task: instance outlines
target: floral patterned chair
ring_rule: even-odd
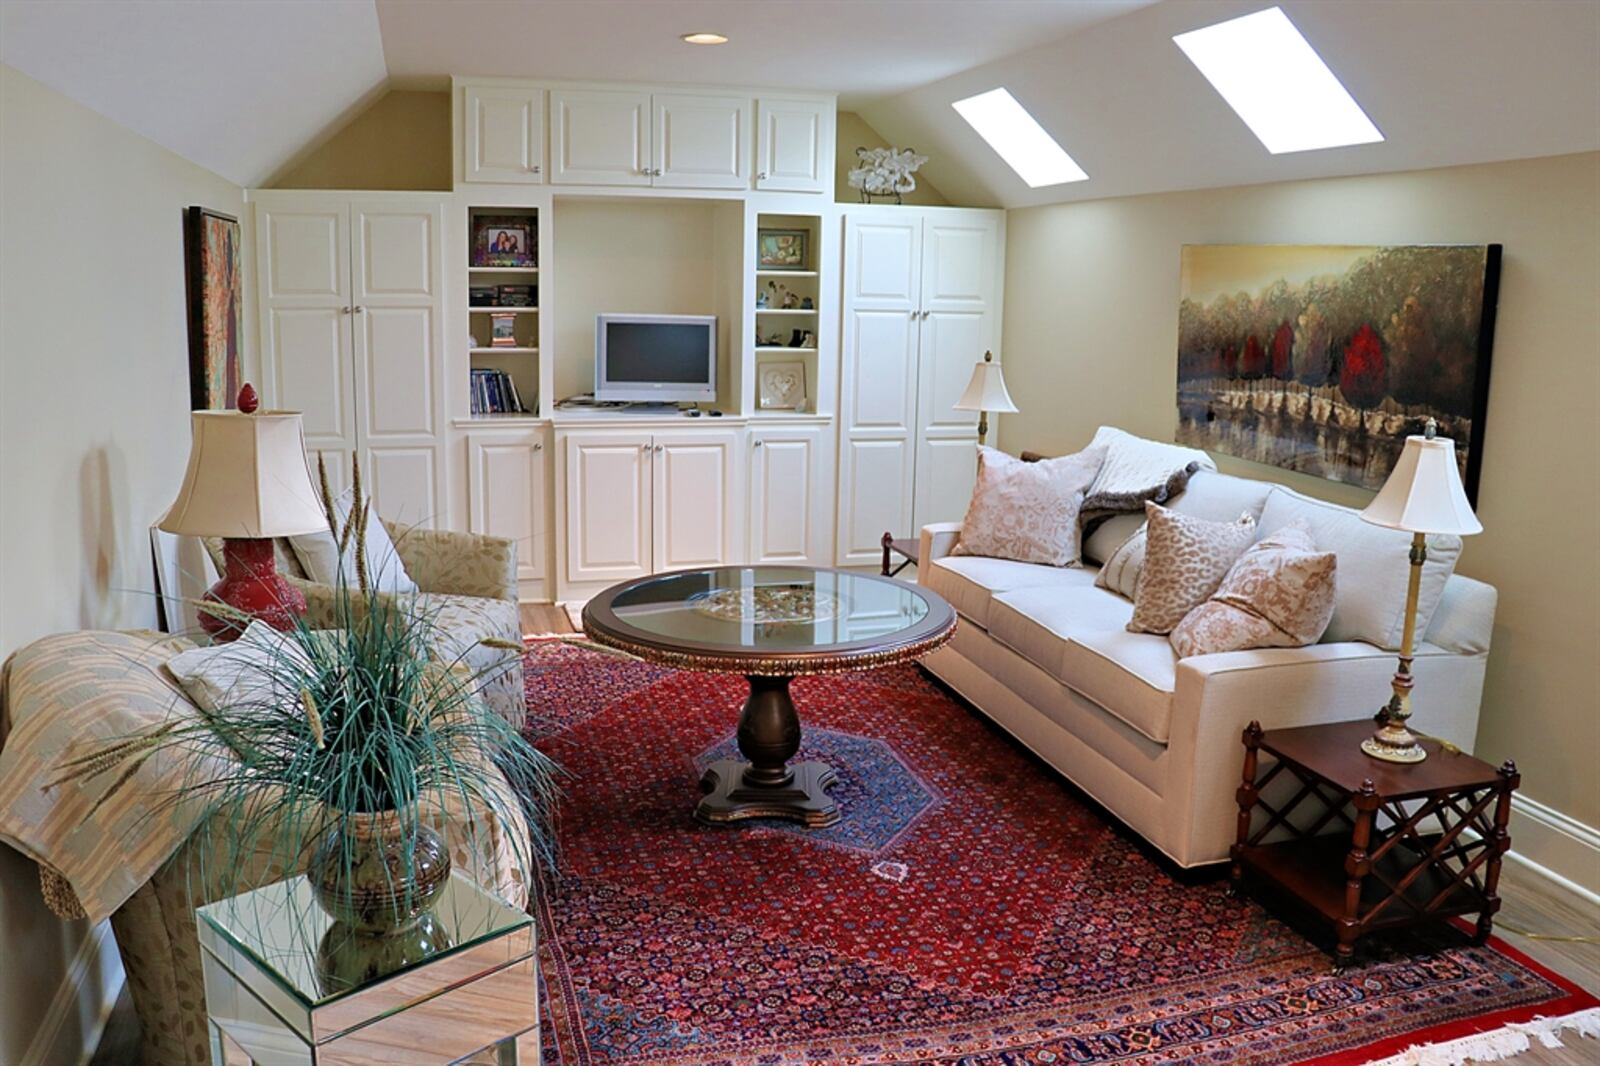
[[[510,724],[520,729],[526,718],[521,658],[479,643],[485,638],[521,643],[521,625],[518,601],[516,542],[508,539],[467,533],[410,527],[384,520],[406,574],[418,585],[417,606],[434,626],[434,652],[441,661],[460,662],[481,675],[480,692],[486,703]],[[336,587],[311,581],[285,538],[274,540],[277,569],[307,597],[307,621],[316,628],[334,627]],[[214,565],[222,566],[222,540],[208,537],[204,543]]]

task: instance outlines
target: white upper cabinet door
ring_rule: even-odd
[[[469,523],[471,532],[510,539],[516,543],[519,582],[541,581],[545,576],[546,535],[545,530],[545,448],[540,430],[510,431],[499,430],[467,433]]]
[[[657,93],[653,98],[653,184],[659,187],[749,189],[751,173],[751,99],[746,97]]]
[[[963,214],[954,219],[930,217],[924,226],[921,309],[927,312],[955,310],[993,314],[998,276],[1003,267],[998,260],[998,221],[992,212]]]
[[[833,138],[834,110],[832,104],[819,101],[762,97],[757,102],[757,159],[755,187],[764,191],[826,192],[833,179],[827,149]]]
[[[637,185],[651,185],[652,152],[650,147],[651,101],[649,93],[587,90],[553,90],[549,96],[552,118],[552,184]]]
[[[787,564],[830,565],[832,552],[824,540],[833,523],[831,484],[830,449],[825,442],[829,436],[821,426],[763,427],[750,430],[749,524],[750,540],[748,559],[752,564]]]
[[[349,484],[349,460],[357,446],[352,345],[348,201],[343,199],[316,200],[300,197],[282,205],[266,199],[256,204],[257,272],[266,405],[301,412],[307,449],[314,462],[318,452],[323,453],[333,491],[342,492]]]
[[[568,583],[619,581],[651,574],[651,436],[629,431],[584,431],[567,434],[564,441],[564,550]]]
[[[737,562],[741,553],[734,545],[735,513],[739,503],[734,476],[738,461],[737,448],[740,434],[733,430],[656,433],[652,447],[654,490],[653,562],[656,572]]]
[[[911,212],[909,218],[863,220],[848,216],[846,226],[845,297],[848,305],[859,308],[914,310],[920,309],[922,262],[920,256],[921,221],[917,214]]]
[[[465,90],[464,180],[470,182],[543,183],[545,90],[533,88],[467,85]]]
[[[355,375],[364,469],[378,513],[388,520],[429,527],[443,522],[444,480],[444,423],[441,300],[443,207],[441,199],[411,199],[355,200],[352,207]]]

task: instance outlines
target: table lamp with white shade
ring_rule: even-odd
[[[1410,573],[1398,670],[1393,679],[1393,696],[1378,715],[1379,729],[1361,744],[1366,754],[1389,762],[1412,763],[1423,761],[1427,754],[1406,725],[1411,713],[1412,663],[1420,579],[1426,556],[1426,535],[1433,534],[1474,535],[1482,530],[1463,489],[1453,440],[1436,436],[1437,423],[1429,418],[1424,435],[1407,436],[1402,452],[1383,487],[1361,515],[1363,520],[1382,527],[1411,532]]]
[[[994,360],[992,351],[986,351],[983,361],[977,363],[966,389],[954,405],[954,410],[979,411],[978,444],[984,444],[988,426],[987,414],[991,411],[999,413],[1015,413],[1019,410],[1010,397],[1005,384],[1000,363]]]
[[[244,628],[241,613],[286,631],[306,609],[305,597],[276,571],[272,538],[328,530],[328,518],[310,477],[299,412],[257,411],[257,398],[251,385],[241,389],[237,411],[192,411],[192,440],[188,468],[176,499],[158,525],[163,531],[183,535],[224,537],[224,575],[205,595],[205,601],[229,607],[229,611],[213,613],[200,608],[201,627],[217,641],[233,640]]]

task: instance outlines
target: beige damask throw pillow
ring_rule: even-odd
[[[1061,458],[1029,463],[994,449],[980,446],[977,482],[962,527],[959,549],[964,553],[1056,566],[1081,565],[1078,514],[1084,492],[1097,474],[1106,449],[1092,448]]]
[[[1255,519],[1247,512],[1235,523],[1214,522],[1178,513],[1147,502],[1146,544],[1144,562],[1138,577],[1132,617],[1126,628],[1130,631],[1167,635],[1190,611],[1210,597],[1255,537]]]
[[[1335,606],[1337,556],[1331,552],[1318,552],[1308,525],[1297,521],[1263,537],[1237,560],[1213,595],[1186,615],[1170,634],[1170,641],[1179,658],[1222,652],[1271,647],[1303,647],[1317,642],[1329,625]]]

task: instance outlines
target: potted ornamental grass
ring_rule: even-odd
[[[319,946],[319,977],[328,992],[351,987],[450,945],[429,911],[452,871],[446,832],[495,835],[500,861],[515,864],[517,881],[532,888],[537,870],[554,868],[550,817],[557,792],[557,767],[476,695],[484,676],[504,666],[475,669],[436,657],[436,619],[413,597],[377,591],[363,544],[368,511],[356,470],[347,516],[333,498],[319,457],[323,502],[341,559],[353,545],[353,572],[336,585],[332,628],[312,629],[302,618],[282,634],[240,615],[241,638],[230,644],[183,654],[209,654],[228,664],[233,680],[220,697],[141,735],[125,738],[63,764],[63,779],[114,775],[96,805],[110,801],[158,754],[181,759],[181,781],[165,802],[191,825],[227,828],[191,836],[196,875],[212,896],[232,896],[255,887],[252,870],[304,871],[318,904],[335,920]],[[521,644],[489,639],[478,641],[508,657],[522,655]],[[457,841],[477,856],[489,850],[481,841]],[[207,601],[202,609],[227,616],[227,606]]]

